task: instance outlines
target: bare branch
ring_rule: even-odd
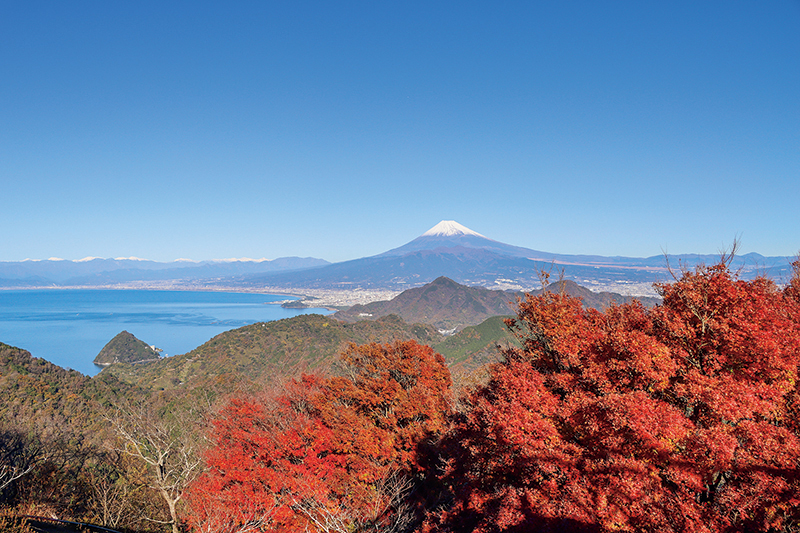
[[[199,435],[198,423],[202,418],[201,414],[193,409],[178,408],[158,417],[153,405],[142,402],[118,407],[115,412],[107,418],[115,430],[121,442],[117,451],[138,459],[148,465],[150,473],[150,487],[156,490],[161,496],[168,508],[170,521],[162,521],[146,517],[150,521],[172,525],[173,533],[178,533],[178,523],[177,506],[189,484],[202,472],[203,464],[199,451],[199,443],[203,442]]]

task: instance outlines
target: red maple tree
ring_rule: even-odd
[[[675,283],[657,285],[664,303],[650,310],[637,303],[614,305],[603,312],[582,309],[579,299],[552,292],[527,297],[507,326],[518,336],[523,348],[504,350],[504,360],[492,366],[488,384],[471,391],[448,439],[448,459],[444,479],[452,489],[453,503],[447,510],[431,516],[425,528],[430,531],[659,531],[706,532],[795,530],[800,516],[800,459],[798,373],[800,354],[800,263],[795,264],[795,276],[784,290],[767,279],[741,280],[723,262],[684,273]]]
[[[404,530],[420,519],[419,496],[414,489],[435,477],[420,459],[419,447],[444,429],[449,412],[450,375],[442,357],[430,348],[411,341],[392,344],[351,345],[342,355],[343,373],[336,377],[305,376],[286,385],[286,391],[271,400],[231,400],[215,420],[212,438],[215,445],[206,456],[208,470],[191,488],[187,497],[190,510],[189,522],[196,531],[233,532],[256,531],[331,531]]]

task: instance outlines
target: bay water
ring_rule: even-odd
[[[0,290],[0,342],[30,351],[34,355],[66,368],[71,368],[87,375],[95,375],[102,369],[92,362],[105,344],[121,331],[126,330],[141,340],[163,350],[162,357],[185,353],[201,345],[219,333],[254,323],[282,319],[308,313],[330,314],[326,309],[285,309],[277,303],[290,298],[284,295],[196,291],[69,289],[37,289],[33,290]]]

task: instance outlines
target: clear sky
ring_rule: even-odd
[[[455,220],[489,238],[549,252],[641,256],[669,253],[715,253],[740,236],[743,252],[790,256],[800,251],[800,0],[491,2],[369,1],[360,2],[24,1],[0,3],[0,260],[134,256],[157,260],[311,256],[338,261],[376,254],[410,241],[443,219]]]

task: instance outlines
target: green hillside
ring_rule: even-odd
[[[518,346],[516,339],[510,335],[503,321],[505,317],[496,316],[488,319],[478,325],[465,328],[457,334],[446,338],[441,342],[432,346],[436,351],[444,355],[450,366],[459,366],[466,365],[470,367],[478,366],[490,362],[498,352],[497,345],[503,343]]]
[[[127,331],[122,331],[106,344],[96,357],[93,362],[98,365],[105,366],[118,363],[134,363],[144,361],[156,360],[159,356],[158,352],[146,343]]]
[[[309,314],[272,322],[254,324],[222,333],[191,352],[140,365],[120,364],[107,367],[102,373],[109,373],[126,382],[156,389],[211,387],[229,390],[270,382],[293,376],[302,371],[326,371],[336,362],[337,356],[349,343],[387,342],[412,339],[424,344],[436,344],[444,338],[431,326],[406,323],[394,314],[377,320],[348,324],[328,316]]]
[[[65,369],[40,358],[32,357],[28,351],[0,343],[0,425],[21,423],[26,426],[33,426],[61,433],[86,431],[89,436],[102,425],[102,419],[99,415],[103,408],[121,397],[134,395],[135,391],[129,386],[120,382],[109,374],[90,378],[76,371]]]
[[[509,292],[487,289],[483,287],[470,287],[459,284],[446,277],[441,277],[421,287],[406,290],[390,301],[382,301],[361,305],[356,305],[346,310],[337,312],[334,317],[350,322],[367,319],[372,319],[390,314],[396,314],[409,322],[416,322],[430,324],[444,331],[460,330],[466,326],[476,325],[490,317],[500,315],[507,315],[513,312],[518,294]]]
[[[498,360],[499,354],[498,346],[519,346],[518,342],[508,331],[503,321],[505,317],[497,316],[488,319],[478,325],[465,328],[456,334],[431,347],[444,356],[449,366],[455,382],[473,382],[480,379],[485,373],[486,365]]]

